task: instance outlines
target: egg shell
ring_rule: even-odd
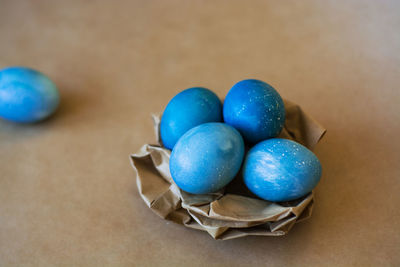
[[[166,107],[161,118],[160,129],[161,140],[164,146],[169,149],[172,149],[180,137],[190,129],[201,124],[209,122],[222,122],[222,105],[217,95],[208,89],[200,87],[195,87],[184,90],[172,98]]]
[[[55,111],[59,104],[59,93],[55,85],[47,76],[42,73],[32,69],[24,67],[11,67],[0,70],[0,117],[11,121],[27,123],[40,121],[48,117]]]
[[[251,192],[263,199],[277,202],[294,200],[303,196],[310,192],[319,182],[321,175],[321,165],[315,154],[305,147],[296,142],[285,139],[275,138],[266,140],[257,144],[247,153],[243,166],[243,176],[244,182]]]
[[[280,95],[272,86],[262,81],[253,79],[239,81],[231,88],[226,97],[223,106],[223,117],[225,122],[235,128],[240,132],[247,143],[254,144],[260,141],[270,138],[277,137],[283,128],[285,121],[285,110],[283,101]]]
[[[202,194],[216,192],[231,182],[240,169],[244,155],[244,142],[239,132],[229,125],[222,123],[206,123],[191,129],[180,138],[173,150],[169,161],[171,175],[178,187],[187,192],[194,194]]]

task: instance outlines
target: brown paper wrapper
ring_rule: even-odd
[[[149,208],[163,219],[177,223],[187,227],[208,232],[213,238],[225,240],[252,235],[267,236],[279,236],[287,234],[294,224],[310,217],[314,203],[313,192],[295,201],[275,203],[262,200],[251,194],[243,184],[240,173],[223,191],[210,194],[196,195],[187,193],[179,189],[173,181],[169,169],[170,150],[163,147],[159,136],[159,124],[160,120],[158,116],[153,115],[154,125],[157,143],[153,145],[149,144],[143,145],[139,152],[131,155],[131,164],[135,171],[139,194]],[[324,135],[326,131],[322,126],[308,115],[296,104],[285,100],[286,118],[285,125],[279,137],[295,140],[310,149],[314,147]]]

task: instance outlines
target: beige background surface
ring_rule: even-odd
[[[339,266],[400,266],[400,144],[399,140],[400,128],[400,3],[395,1],[112,1],[32,1],[0,0],[0,67],[23,65],[34,67],[48,74],[58,85],[63,102],[54,117],[38,125],[19,125],[0,121],[0,265],[7,266]],[[315,151],[323,165],[323,178],[316,191],[316,206],[312,219],[297,225],[288,236],[275,238],[252,237],[228,241],[215,241],[206,234],[164,222],[151,212],[139,197],[128,156],[144,143],[153,141],[150,112],[160,112],[174,94],[185,88],[199,85],[209,87],[223,97],[234,83],[245,78],[258,78],[268,82],[278,89],[282,96],[298,103],[329,130]]]

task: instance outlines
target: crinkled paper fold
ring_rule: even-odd
[[[138,189],[140,195],[148,207],[155,213],[164,219],[180,224],[187,227],[208,232],[215,239],[220,239],[224,240],[242,237],[250,235],[269,236],[276,236],[285,235],[293,226],[297,222],[307,219],[311,215],[314,202],[313,192],[297,200],[281,203],[270,202],[259,199],[246,189],[239,174],[224,190],[216,193],[200,195],[189,194],[179,189],[173,181],[169,169],[170,150],[163,147],[159,136],[159,116],[153,116],[157,144],[146,144],[136,153],[131,155],[131,163],[135,171]],[[285,126],[279,137],[295,140],[311,149],[318,143],[326,131],[321,125],[304,112],[298,105],[285,100],[286,117]]]

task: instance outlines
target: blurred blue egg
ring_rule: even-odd
[[[246,142],[253,144],[269,138],[277,137],[283,128],[285,121],[285,111],[283,101],[278,92],[271,86],[264,82],[257,80],[251,79],[241,81],[235,84],[228,93],[225,99],[223,107],[223,117],[225,122],[238,130],[242,135]]]
[[[55,111],[59,103],[59,93],[54,83],[45,75],[35,70],[24,67],[11,67],[0,70],[0,116],[10,121],[28,123],[35,122],[45,119]]]
[[[173,150],[170,159],[170,171],[173,179],[179,188],[187,192],[195,194],[201,194],[215,192],[227,185],[233,179],[240,169],[244,154],[244,142],[239,132],[229,125],[222,123],[206,123],[191,129],[180,138]]]
[[[160,129],[161,140],[166,148],[171,149],[173,148],[175,144],[182,135],[192,128],[201,124],[209,122],[222,122],[222,106],[218,96],[209,89],[199,87],[195,87],[184,90],[172,98],[166,107],[161,118]]]
[[[256,195],[263,199],[276,202],[293,200],[301,197],[312,191],[319,181],[321,176],[321,166],[319,161],[315,154],[303,146],[293,141],[285,139],[273,138],[264,141],[256,145],[247,153],[243,167],[243,176],[246,186]]]

